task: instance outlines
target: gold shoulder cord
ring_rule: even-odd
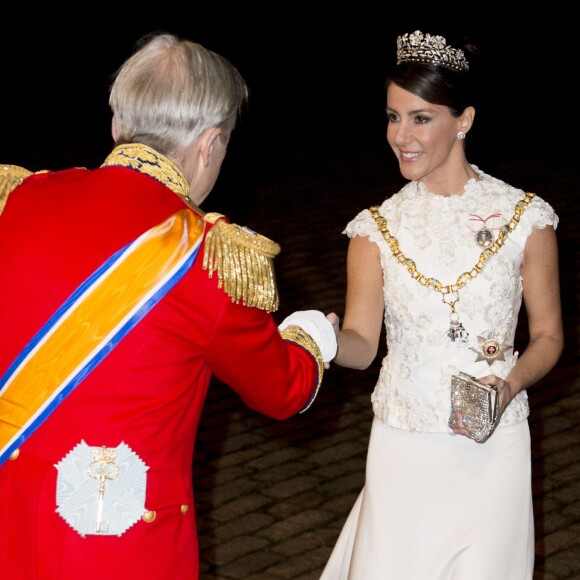
[[[239,225],[227,223],[222,214],[208,213],[203,218],[214,225],[206,236],[203,269],[208,271],[210,278],[216,271],[218,276],[218,287],[223,288],[236,304],[242,301],[244,305],[272,312],[279,308],[279,297],[274,272],[273,258],[281,251],[280,246],[271,240]]]
[[[24,179],[33,173],[33,172],[18,166],[12,165],[0,165],[0,214],[2,214],[9,195],[12,191],[22,183]]]

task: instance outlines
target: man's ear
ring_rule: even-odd
[[[116,124],[115,116],[113,115],[111,123],[111,132],[114,143],[115,142],[117,141],[117,137]]]
[[[210,161],[210,157],[213,152],[215,141],[219,138],[222,133],[222,128],[213,127],[205,130],[200,137],[200,153],[204,162],[204,166],[209,166]]]

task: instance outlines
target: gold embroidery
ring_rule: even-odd
[[[25,178],[32,174],[31,171],[15,165],[0,165],[0,215],[2,213],[7,201],[9,194],[22,183]]]
[[[125,144],[115,147],[102,165],[102,167],[111,166],[121,166],[131,168],[150,176],[160,182],[183,198],[184,200],[189,201],[189,185],[185,177],[181,171],[173,162],[150,147],[143,144],[135,143],[133,144]]]
[[[293,342],[308,350],[316,360],[318,365],[318,380],[315,392],[314,393],[306,407],[300,412],[303,413],[311,406],[319,391],[323,377],[324,369],[324,363],[322,354],[317,344],[307,332],[300,327],[294,326],[290,326],[280,331],[281,337],[285,340]]]

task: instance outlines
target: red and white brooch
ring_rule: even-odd
[[[474,347],[470,347],[470,350],[474,351],[477,355],[476,362],[482,361],[484,360],[491,366],[496,360],[505,361],[504,353],[509,350],[513,349],[513,345],[509,345],[505,344],[505,336],[495,337],[493,332],[489,330],[485,335],[477,337],[478,345]]]

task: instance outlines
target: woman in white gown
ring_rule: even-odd
[[[464,145],[475,120],[475,98],[469,50],[451,47],[444,37],[415,32],[397,38],[397,65],[387,82],[387,138],[408,184],[375,208],[362,210],[345,228],[349,238],[346,306],[335,364],[352,368],[367,369],[377,354],[383,320],[386,328],[387,351],[372,398],[374,415],[368,452],[365,485],[351,511],[320,580],[531,580],[534,562],[534,528],[531,488],[531,461],[527,389],[554,368],[563,347],[556,230],[558,218],[551,206],[537,195],[529,194],[483,172],[467,160]],[[456,428],[449,428],[451,376],[463,371],[499,389],[500,423],[483,444],[468,437],[469,418],[458,414]],[[526,307],[530,340],[520,355],[513,347],[522,299]]]

